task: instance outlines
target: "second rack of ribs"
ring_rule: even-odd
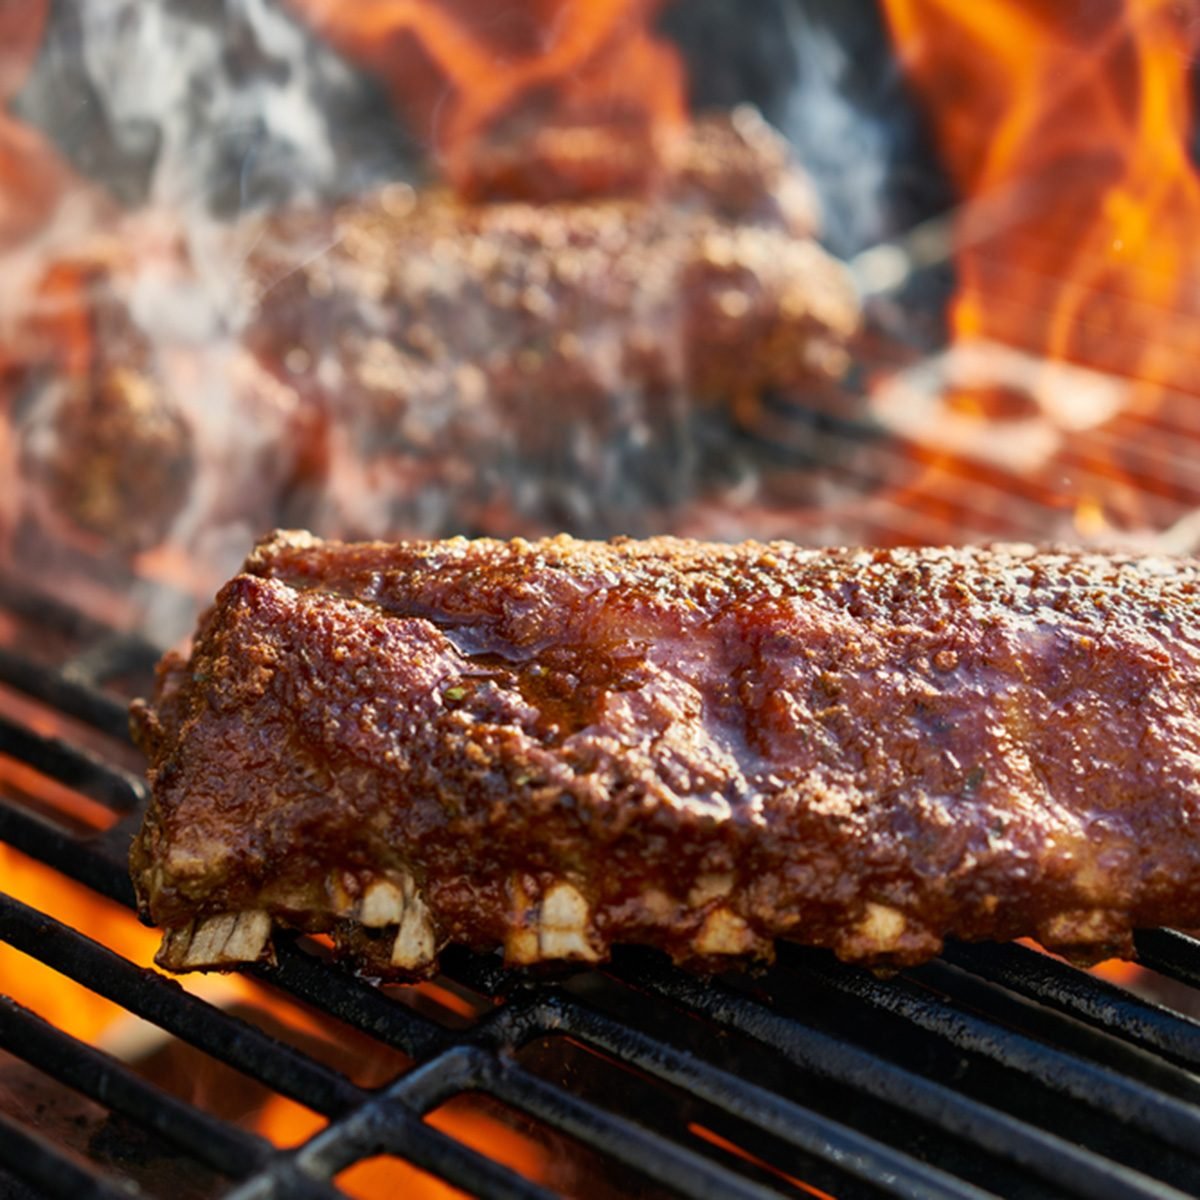
[[[840,387],[859,311],[846,271],[814,242],[806,181],[774,131],[744,115],[699,120],[662,195],[557,203],[465,203],[443,189],[388,185],[354,201],[254,217],[228,230],[234,248],[249,240],[216,313],[183,243],[146,251],[146,236],[164,238],[153,222],[86,245],[48,272],[24,341],[3,350],[17,365],[19,403],[0,400],[0,455],[16,481],[0,501],[0,524],[26,531],[22,545],[41,558],[44,542],[79,542],[99,554],[132,554],[174,541],[196,558],[194,529],[302,524],[342,537],[521,531],[634,532],[730,471],[727,425],[747,424],[748,398],[777,393],[789,404],[851,405]],[[174,310],[207,314],[212,336],[176,329]]]

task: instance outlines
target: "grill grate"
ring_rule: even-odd
[[[940,960],[886,982],[815,952],[784,946],[777,964],[761,974],[708,980],[681,973],[651,951],[626,950],[605,968],[540,981],[503,971],[494,957],[451,951],[445,955],[445,985],[485,998],[481,1016],[452,1026],[327,964],[308,940],[281,939],[277,964],[252,971],[261,983],[404,1055],[412,1065],[382,1088],[368,1088],[298,1047],[138,966],[42,912],[0,894],[0,939],[222,1063],[328,1119],[325,1128],[295,1149],[278,1149],[262,1137],[151,1081],[117,1058],[78,1041],[12,1000],[0,999],[0,1048],[172,1148],[222,1181],[220,1194],[238,1200],[342,1195],[333,1180],[347,1166],[378,1154],[392,1154],[467,1192],[490,1197],[545,1197],[553,1193],[430,1124],[425,1117],[454,1098],[477,1093],[525,1116],[653,1196],[755,1197],[822,1194],[849,1197],[1169,1197],[1196,1193],[1200,1175],[1200,1023],[1020,946],[951,946]],[[137,775],[95,751],[6,719],[0,723],[0,751],[102,806],[116,822],[101,833],[68,828],[21,804],[0,799],[0,840],[125,906],[134,903],[124,858],[145,794]],[[56,667],[10,650],[0,653],[0,684],[105,735],[124,731],[124,703],[105,688],[107,678],[143,673],[150,657],[143,644],[109,637],[103,651]],[[47,1196],[128,1197],[128,1181],[10,1116],[0,1115],[0,1169]],[[1149,931],[1138,938],[1143,963],[1185,987],[1200,987],[1200,943],[1176,932]]]

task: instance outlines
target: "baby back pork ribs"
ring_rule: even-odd
[[[1196,561],[1013,548],[806,551],[785,543],[720,545],[665,538],[591,543],[571,539],[340,544],[283,532],[261,543],[202,620],[190,656],[165,658],[155,700],[134,705],[134,733],[148,756],[152,803],[131,859],[143,916],[166,930],[159,962],[176,970],[223,967],[269,955],[273,926],[332,933],[339,950],[375,975],[430,973],[445,943],[503,947],[508,963],[603,959],[614,943],[645,943],[703,967],[770,954],[776,937],[831,948],[846,961],[911,965],[938,953],[944,938],[999,939],[1025,935],[1084,960],[1131,950],[1131,929],[1162,923],[1200,924],[1200,565]]]
[[[748,109],[696,120],[656,194],[547,203],[463,201],[445,188],[392,184],[345,203],[250,217],[229,229],[228,267],[191,263],[188,243],[145,214],[130,216],[120,236],[100,237],[49,269],[40,295],[31,298],[28,345],[1,347],[14,361],[9,381],[0,375],[0,462],[6,441],[14,478],[0,500],[0,531],[13,530],[32,551],[44,542],[75,542],[126,558],[166,544],[203,567],[201,539],[240,546],[277,523],[302,523],[343,538],[551,530],[628,533],[650,511],[687,498],[705,474],[697,449],[709,421],[767,389],[794,399],[837,391],[859,318],[847,271],[813,241],[815,212],[807,181],[778,135]],[[210,589],[236,565],[236,558],[218,563]],[[220,525],[241,535],[216,539]]]
[[[464,202],[446,189],[394,186],[333,210],[296,212],[267,226],[247,264],[247,346],[325,423],[325,466],[306,510],[286,515],[342,537],[548,531],[626,532],[703,485],[698,451],[705,423],[729,418],[747,398],[771,391],[794,399],[840,393],[860,315],[848,272],[812,239],[814,213],[805,183],[774,131],[745,112],[697,121],[660,195],[565,202]]]

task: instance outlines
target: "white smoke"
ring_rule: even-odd
[[[158,407],[162,428],[187,430],[186,446],[169,446],[196,469],[176,510],[124,496],[122,511],[147,520],[83,520],[79,488],[64,501],[62,484],[89,455],[62,455],[49,435],[19,454],[0,437],[0,457],[26,478],[0,499],[0,526],[25,524],[25,544],[48,545],[55,521],[83,540],[118,587],[149,579],[140,619],[151,638],[171,642],[191,619],[197,598],[179,575],[180,604],[155,585],[182,565],[219,584],[271,523],[298,519],[327,534],[392,535],[561,528],[636,532],[712,478],[739,479],[755,468],[726,411],[700,411],[686,384],[690,328],[680,267],[686,252],[646,257],[638,240],[665,241],[651,222],[626,254],[622,221],[605,222],[562,259],[571,277],[552,278],[570,229],[542,247],[543,220],[508,241],[512,267],[482,268],[497,239],[477,238],[475,259],[456,258],[459,231],[403,238],[385,221],[381,238],[357,254],[344,231],[369,241],[377,207],[394,220],[390,198],[414,205],[416,172],[388,99],[293,16],[284,0],[107,0],[57,6],[40,66],[19,99],[19,114],[115,200],[93,229],[36,248],[48,266],[61,254],[84,264],[93,294],[77,302],[84,321],[105,305],[118,337],[97,338],[95,377],[63,388],[52,361],[29,370],[6,432],[15,442],[30,433],[30,413],[53,435],[60,414],[107,439],[92,459],[120,460],[135,401]],[[841,145],[846,158],[819,159],[856,121],[838,93],[837,46],[800,18],[792,34],[806,70],[789,115],[794,140],[817,157],[816,168],[869,209],[879,178],[851,176],[875,151]],[[703,253],[712,305],[749,306],[759,286],[784,294],[776,254],[764,263],[719,239]],[[523,377],[562,351],[560,411],[528,415],[547,398]],[[531,346],[532,315],[550,302],[554,286],[564,292],[572,349],[563,349],[548,318]],[[827,220],[833,238],[870,236],[863,215],[835,202]],[[359,216],[338,201],[377,188]],[[32,566],[46,578],[70,564],[66,557]],[[139,377],[136,395],[110,376],[122,369]],[[792,296],[787,321],[808,320],[806,307]],[[382,418],[353,411],[375,393]],[[492,293],[517,288],[527,313]]]
[[[781,116],[781,130],[797,150],[797,156],[817,182],[823,216],[823,239],[836,253],[846,256],[881,240],[888,209],[884,192],[889,179],[889,131],[849,97],[846,84],[851,64],[845,48],[831,29],[814,21],[800,4],[784,6],[786,25],[797,64],[796,78]]]

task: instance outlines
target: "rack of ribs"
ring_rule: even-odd
[[[228,232],[239,272],[206,339],[193,331],[194,311],[205,311],[205,275],[152,219],[134,214],[122,235],[98,238],[51,269],[30,313],[35,333],[13,363],[1,403],[15,478],[0,503],[0,526],[19,531],[26,546],[79,540],[100,552],[129,556],[172,541],[198,558],[195,530],[297,523],[343,537],[547,530],[630,531],[648,511],[668,506],[702,485],[696,421],[765,389],[798,398],[837,391],[858,325],[858,303],[845,269],[813,241],[815,213],[807,182],[776,133],[750,112],[696,120],[659,192],[649,195],[547,203],[462,201],[444,188],[391,184],[350,202],[249,217]]]
[[[152,802],[131,859],[143,916],[166,930],[159,961],[176,970],[224,967],[270,954],[274,927],[330,932],[341,952],[377,976],[432,972],[443,945],[502,946],[509,964],[603,959],[616,943],[645,943],[703,967],[772,954],[776,938],[830,948],[846,960],[894,967],[935,956],[944,940],[1028,937],[1084,960],[1131,952],[1131,930],[1161,923],[1200,924],[1200,563],[1021,547],[808,551],[785,543],[720,545],[665,538],[605,542],[464,540],[341,544],[283,532],[261,543],[200,623],[190,655],[165,658],[154,700],[134,705],[134,731],[148,757]]]

